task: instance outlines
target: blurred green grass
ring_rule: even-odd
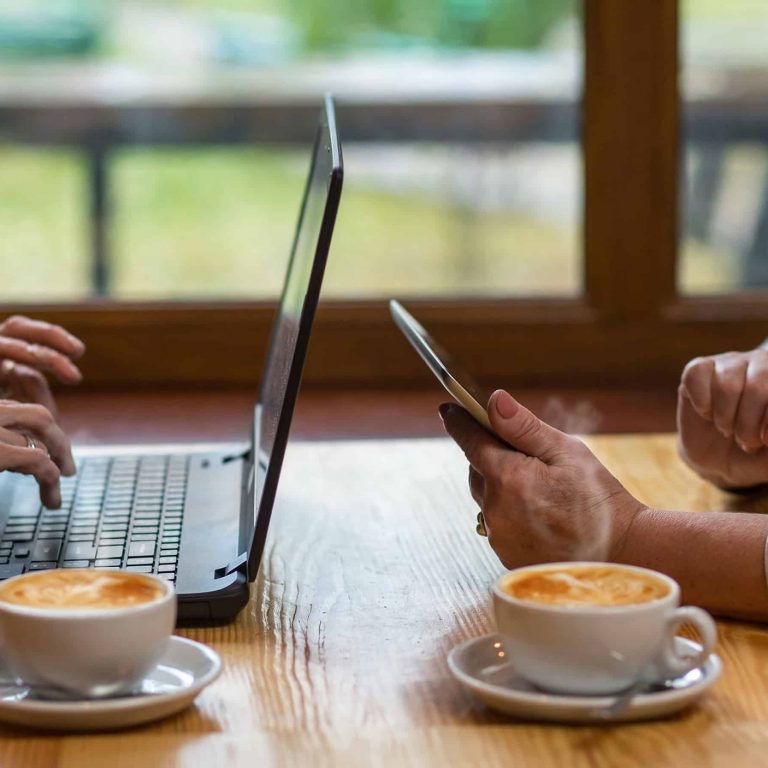
[[[112,294],[119,299],[256,298],[275,296],[279,291],[295,226],[308,160],[307,154],[266,147],[257,149],[131,150],[116,152],[110,163],[113,213],[109,236],[113,259]],[[576,234],[571,228],[501,212],[483,213],[417,193],[397,194],[356,181],[349,168],[327,275],[325,296],[437,295],[572,295],[580,289],[580,270]],[[0,256],[7,267],[0,289],[4,301],[79,299],[88,294],[87,194],[83,167],[75,153],[2,147],[0,155]]]

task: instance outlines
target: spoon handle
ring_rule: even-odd
[[[595,714],[602,719],[612,719],[625,710],[631,703],[635,696],[647,686],[647,681],[642,678],[640,678],[631,685],[618,694],[611,703],[596,710]]]

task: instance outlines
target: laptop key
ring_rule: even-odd
[[[95,565],[97,568],[102,567],[119,567],[121,564],[121,558],[105,558],[101,559],[95,559]]]
[[[152,573],[153,569],[151,565],[134,565],[130,566],[126,566],[124,570],[132,572],[143,573]]]
[[[106,524],[102,525],[102,532],[116,532],[119,534],[125,533],[128,529],[128,523],[113,523],[111,524]]]
[[[34,533],[35,527],[34,525],[6,525],[4,533]]]
[[[99,546],[96,552],[96,559],[115,558],[121,558],[124,547],[121,545],[109,545],[107,546]]]
[[[84,560],[88,561],[94,559],[96,552],[96,547],[90,544],[84,543],[69,543],[65,550],[63,560],[67,561],[72,560]]]
[[[129,558],[138,557],[153,557],[156,549],[156,541],[140,541],[132,540],[129,548],[128,555]]]
[[[42,570],[55,569],[57,565],[56,562],[49,561],[47,562],[33,562],[28,566],[27,571],[38,571]]]
[[[0,579],[6,579],[21,574],[24,566],[23,563],[14,562],[8,564],[0,565]]]
[[[34,537],[34,530],[30,531],[21,533],[3,533],[3,540],[9,542],[30,542]]]
[[[150,566],[154,564],[154,560],[152,557],[138,558],[131,558],[129,557],[126,564],[129,566],[138,565],[150,565]]]
[[[62,563],[62,568],[88,568],[90,564],[90,560],[73,560]]]
[[[46,561],[58,561],[62,544],[62,538],[50,539],[40,540],[35,543],[31,558],[33,562]]]

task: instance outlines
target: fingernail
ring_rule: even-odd
[[[497,411],[502,418],[509,419],[518,411],[518,405],[512,397],[504,390],[496,390],[494,403]]]

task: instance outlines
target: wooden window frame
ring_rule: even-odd
[[[504,384],[671,382],[690,356],[754,345],[767,335],[768,303],[758,295],[685,298],[676,293],[679,212],[680,101],[678,91],[678,0],[643,3],[584,0],[585,71],[583,107],[584,211],[584,295],[574,300],[416,300],[407,302],[430,329],[483,379]],[[122,303],[93,302],[76,305],[4,306],[4,312],[24,312],[59,322],[87,340],[90,349],[84,364],[87,379],[93,386],[192,386],[252,384],[258,377],[275,308],[274,303]],[[385,301],[333,301],[320,304],[304,381],[313,386],[397,386],[427,383],[428,376],[391,323]]]

